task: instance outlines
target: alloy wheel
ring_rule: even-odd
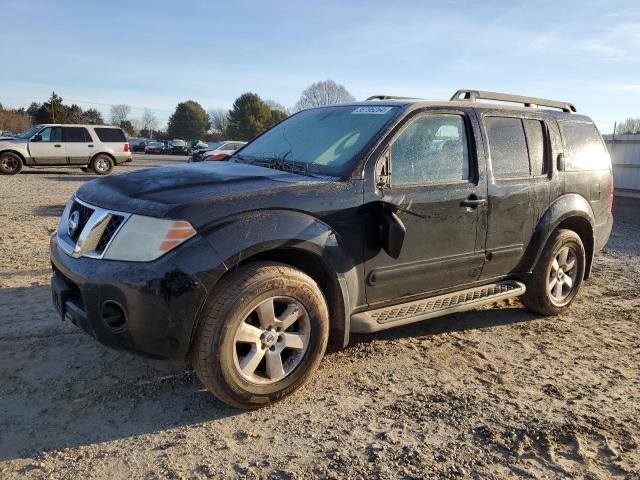
[[[564,246],[558,251],[553,260],[549,272],[547,284],[547,289],[553,302],[559,304],[564,302],[568,299],[574,288],[578,271],[577,264],[577,255],[575,250],[569,246]]]
[[[309,315],[303,305],[291,297],[272,297],[262,301],[252,309],[250,313],[239,326],[234,336],[234,363],[242,377],[249,382],[260,384],[272,384],[288,376],[301,362],[308,348],[311,330]]]

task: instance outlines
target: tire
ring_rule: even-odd
[[[193,367],[205,387],[223,402],[238,408],[258,408],[280,400],[298,389],[307,382],[319,365],[327,346],[329,323],[326,301],[317,284],[303,272],[283,264],[270,262],[258,262],[241,267],[222,280],[204,312],[191,353]]]
[[[4,153],[0,154],[0,173],[6,175],[13,175],[17,174],[21,171],[23,166],[22,159],[16,154],[9,152]]]
[[[91,169],[98,175],[108,175],[112,172],[114,165],[113,159],[106,155],[98,155],[93,158],[90,164]]]
[[[573,230],[559,229],[552,233],[538,261],[526,286],[526,292],[520,299],[527,309],[546,315],[557,315],[568,309],[578,292],[582,284],[585,270],[586,258],[583,244],[580,238]]]

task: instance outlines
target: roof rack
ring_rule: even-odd
[[[399,96],[379,95],[374,95],[367,98],[366,101],[379,100],[399,100],[416,99],[418,98],[413,97]]]
[[[575,106],[568,102],[563,102],[539,98],[484,91],[460,89],[451,97],[450,101],[459,100],[466,100],[475,102],[479,99],[503,101],[517,103],[522,103],[526,107],[535,108],[539,106],[543,106],[560,109],[565,112],[576,112]]]

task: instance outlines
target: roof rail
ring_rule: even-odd
[[[399,96],[379,95],[374,95],[367,98],[366,101],[379,100],[399,100],[416,99],[418,98],[413,97]]]
[[[466,100],[475,102],[479,99],[503,101],[517,103],[522,103],[526,107],[535,108],[538,106],[543,106],[560,109],[565,112],[576,112],[575,106],[568,102],[563,102],[539,98],[484,91],[460,89],[451,97],[450,101],[459,100]]]

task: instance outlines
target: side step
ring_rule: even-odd
[[[524,284],[517,281],[509,280],[468,289],[447,294],[369,311],[362,312],[352,315],[350,331],[354,333],[370,333],[394,327],[453,313],[472,309],[479,306],[522,295],[526,289]]]

